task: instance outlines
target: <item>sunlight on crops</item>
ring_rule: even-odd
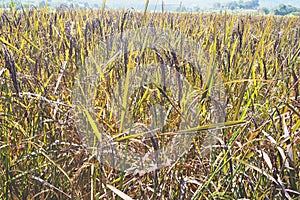
[[[96,10],[85,10],[66,8],[54,10],[46,9],[25,8],[20,10],[0,10],[0,98],[0,186],[0,199],[116,199],[120,197],[124,199],[280,199],[297,199],[300,194],[300,139],[299,134],[300,120],[300,17],[287,17],[217,14],[163,13],[138,12],[130,10],[115,11],[102,9]],[[86,138],[82,136],[74,110],[74,88],[76,84],[76,77],[85,70],[87,58],[91,58],[99,44],[108,44],[112,34],[136,33],[140,30],[148,27],[169,32],[170,43],[175,43],[179,33],[185,37],[196,42],[201,48],[197,67],[185,59],[189,53],[188,49],[174,56],[171,48],[154,48],[149,50],[128,47],[114,58],[112,49],[105,49],[108,56],[113,57],[103,70],[102,78],[91,103],[95,114],[83,109],[91,130],[96,134],[95,123],[99,123],[116,144],[125,148],[129,146],[132,152],[145,152],[156,144],[161,147],[174,137],[174,132],[179,129],[186,98],[180,99],[176,89],[172,91],[156,85],[149,85],[138,90],[129,97],[125,103],[132,106],[121,113],[120,118],[115,117],[111,102],[119,80],[137,66],[164,64],[171,67],[175,75],[179,74],[184,77],[195,91],[191,98],[198,102],[197,111],[198,127],[191,129],[186,128],[186,132],[193,132],[187,151],[159,168],[149,168],[138,173],[121,172],[96,157],[85,143]],[[125,129],[125,116],[130,115],[135,123],[145,128],[150,124],[149,120],[150,106],[163,103],[170,109],[166,124],[159,134],[147,140],[143,140],[140,133],[145,129],[137,129],[136,135],[118,134]],[[215,83],[221,84],[225,95],[221,94],[223,104],[217,104],[211,91]],[[213,120],[217,109],[222,115],[222,127],[219,120]],[[213,129],[217,129],[212,138],[213,142],[206,139]],[[130,79],[125,79],[126,84],[130,83]]]

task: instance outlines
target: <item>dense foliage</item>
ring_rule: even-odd
[[[221,3],[215,3],[214,6],[216,8],[221,8],[221,7],[233,10],[236,9],[257,9],[259,6],[259,0],[252,0],[250,1],[234,1],[226,3],[222,5]]]
[[[300,14],[300,8],[293,7],[295,6],[280,4],[282,5],[278,6],[275,10],[274,8],[274,14],[277,15],[287,15],[293,13],[299,12]]]

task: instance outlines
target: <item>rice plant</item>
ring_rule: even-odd
[[[18,10],[0,10],[0,41],[1,45],[0,64],[0,160],[0,199],[199,199],[297,199],[300,195],[300,144],[299,140],[300,116],[299,80],[300,70],[300,19],[296,17],[285,17],[221,14],[209,14],[154,12],[126,10],[116,11],[106,9],[84,10],[70,8],[48,9],[26,8]],[[87,140],[96,143],[102,138],[97,136],[98,123],[117,146],[130,152],[142,152],[164,146],[181,132],[189,137],[188,149],[165,165],[135,172],[115,168],[99,158]],[[179,130],[184,117],[192,119],[191,115],[183,115],[189,98],[182,98],[179,89],[155,84],[142,85],[130,95],[126,95],[119,118],[115,117],[115,110],[112,103],[120,80],[124,80],[123,90],[131,92],[129,86],[132,79],[128,74],[138,67],[151,66],[170,66],[169,73],[163,71],[153,77],[174,76],[174,81],[185,79],[194,91],[189,97],[198,103],[196,108],[197,126]],[[122,48],[110,43],[112,36],[124,37],[130,35],[137,38],[145,36],[138,31],[152,29],[167,33],[170,44],[177,45],[177,55],[165,44],[145,48],[147,44],[124,42]],[[85,138],[74,108],[74,88],[79,86],[76,77],[81,73],[97,76],[101,80],[96,88],[89,85],[94,79],[81,82],[82,102],[87,100],[92,111],[82,105],[81,112],[85,117],[84,124],[90,127],[92,138]],[[142,135],[147,133],[150,122],[150,108],[154,105],[164,105],[167,109],[163,127],[158,134],[151,135],[144,140]],[[182,44],[181,36],[196,43],[200,48],[196,64],[186,59],[191,53],[189,46],[179,48]],[[94,54],[101,49],[102,54],[97,55],[111,57],[102,69],[87,66],[101,66]],[[213,100],[219,95],[212,92],[219,83],[227,95],[220,95],[223,103],[219,105]],[[137,127],[126,125],[126,116],[130,116]],[[94,98],[89,101],[85,92],[92,92]],[[223,112],[221,121],[216,116],[216,111]],[[134,134],[129,133],[136,127]],[[207,142],[209,137],[214,142]]]

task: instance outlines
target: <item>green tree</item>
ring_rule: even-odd
[[[287,15],[295,12],[299,12],[300,10],[300,9],[297,8],[290,5],[288,5],[283,4],[279,5],[274,11],[274,14],[277,15]]]
[[[235,1],[231,2],[230,1],[227,5],[227,7],[231,10],[233,10],[239,8],[239,4]]]
[[[257,9],[259,6],[259,0],[252,0],[251,3],[251,8],[253,9]]]
[[[270,11],[268,8],[264,7],[262,9],[261,7],[261,12],[267,15],[271,12]]]
[[[259,0],[254,0],[246,1],[240,0],[237,2],[238,1],[233,1],[226,4],[226,7],[232,10],[240,8],[241,9],[257,9],[259,6]]]

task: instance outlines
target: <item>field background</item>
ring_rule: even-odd
[[[299,79],[300,73],[300,18],[290,17],[239,15],[157,13],[121,11],[58,9],[54,10],[28,8],[23,10],[0,11],[0,94],[0,199],[130,199],[170,199],[295,199],[299,198],[300,184],[300,140],[299,135],[300,119]],[[89,153],[83,144],[76,128],[74,114],[72,107],[72,92],[76,75],[84,63],[87,56],[100,41],[105,41],[108,35],[126,30],[134,31],[150,24],[161,29],[180,30],[184,35],[198,41],[203,49],[204,64],[211,66],[222,79],[227,92],[226,107],[226,122],[240,121],[244,123],[223,129],[218,136],[217,144],[204,156],[199,152],[202,137],[196,136],[189,152],[174,164],[145,174],[135,175],[120,172],[102,164]],[[123,55],[111,72],[112,79],[126,73],[129,55]],[[205,104],[209,105],[209,93],[202,96],[203,126],[209,113]],[[111,135],[119,131],[118,123],[109,118],[97,118],[110,125]],[[194,86],[206,91],[210,82],[202,83],[196,81]],[[199,74],[185,73],[187,79],[200,78]],[[109,91],[114,83],[107,83],[105,90]],[[189,72],[188,66],[182,64],[179,71],[185,69]],[[167,62],[171,62],[167,54],[163,57]],[[107,100],[99,98],[100,104]],[[104,105],[101,109],[107,109]]]

